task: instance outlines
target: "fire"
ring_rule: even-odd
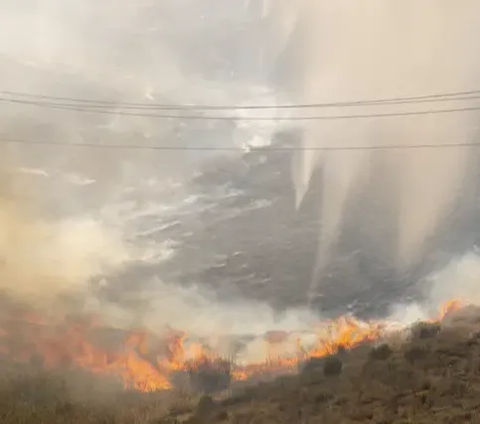
[[[448,301],[441,305],[440,310],[439,316],[437,318],[438,321],[440,321],[446,317],[449,314],[453,312],[457,311],[467,304],[465,302],[458,299],[453,299]]]
[[[43,368],[48,369],[63,367],[74,367],[87,370],[93,374],[109,376],[121,379],[126,387],[144,391],[151,391],[171,388],[166,375],[162,373],[144,357],[149,353],[146,344],[146,334],[142,332],[131,332],[124,341],[122,348],[115,351],[95,345],[89,338],[89,333],[97,327],[92,322],[84,324],[75,324],[67,326],[60,326],[42,321],[23,320],[16,316],[15,322],[7,321],[4,328],[0,330],[0,353],[19,362],[32,363],[40,361]],[[15,330],[8,331],[13,326]]]
[[[59,322],[52,322],[38,314],[14,311],[12,316],[3,319],[3,327],[0,327],[0,355],[21,363],[37,363],[44,369],[69,368],[77,368],[85,370],[93,374],[119,379],[126,388],[146,392],[171,389],[171,376],[176,372],[191,370],[192,364],[221,359],[215,352],[198,342],[186,343],[188,335],[182,332],[170,330],[163,341],[143,330],[131,331],[118,342],[107,346],[95,341],[95,332],[101,331],[114,332],[115,330],[102,328],[100,320],[96,317],[82,323],[66,324],[65,320]],[[298,370],[299,362],[311,357],[321,357],[338,352],[341,349],[350,349],[363,342],[379,339],[388,330],[384,322],[365,323],[350,317],[343,317],[318,328],[316,332],[316,342],[312,345],[308,345],[298,338],[294,339],[296,354],[282,357],[286,344],[292,343],[292,335],[285,332],[272,332],[265,335],[264,339],[266,355],[264,361],[234,366],[231,371],[232,379],[238,381],[258,377],[292,373]],[[436,320],[440,320],[450,313],[462,307],[463,303],[458,300],[453,300],[443,304]]]

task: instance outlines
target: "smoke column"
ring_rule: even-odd
[[[333,2],[324,0],[305,0],[295,8],[288,2],[277,2],[269,7],[282,10],[297,19],[284,50],[291,70],[284,82],[297,103],[322,103],[378,99],[472,90],[478,87],[479,56],[474,42],[480,34],[480,5],[475,0],[463,0],[453,3],[447,0],[404,1],[384,0],[341,0]],[[298,208],[308,191],[314,171],[320,167],[323,186],[320,210],[321,224],[317,262],[311,284],[311,293],[315,293],[323,269],[341,232],[345,211],[354,194],[360,194],[374,183],[395,202],[397,228],[396,232],[398,265],[402,270],[413,264],[422,252],[426,241],[436,230],[449,211],[468,172],[472,151],[465,148],[445,148],[441,149],[337,152],[300,151],[294,162],[293,174]],[[471,112],[447,114],[349,120],[317,121],[304,128],[302,147],[349,146],[359,147],[373,145],[389,146],[398,145],[406,147],[417,144],[441,145],[474,141],[477,113]],[[457,102],[321,109],[311,113],[318,115],[371,114],[462,107],[465,103]],[[279,34],[285,34],[286,28],[283,19],[277,26]]]

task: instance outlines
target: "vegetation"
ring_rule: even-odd
[[[274,381],[236,390],[228,394],[195,396],[179,390],[166,393],[142,394],[115,390],[110,386],[101,387],[94,378],[90,383],[82,376],[68,376],[64,374],[37,374],[23,373],[22,379],[5,376],[0,385],[0,422],[10,424],[175,424],[183,422],[190,424],[236,423],[244,424],[386,423],[402,424],[411,423],[480,423],[480,313],[466,310],[439,326],[424,324],[415,328],[407,339],[383,341],[376,346],[362,345],[350,351],[342,350],[332,357],[307,361],[297,376],[282,377]]]

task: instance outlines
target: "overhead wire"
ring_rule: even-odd
[[[87,99],[51,96],[40,94],[36,95],[11,91],[0,91],[0,103],[10,103],[22,105],[88,113],[128,116],[186,120],[258,121],[301,121],[367,119],[460,113],[480,111],[480,105],[442,109],[410,110],[387,112],[332,115],[288,116],[230,116],[220,115],[216,116],[200,114],[152,114],[119,110],[116,104],[105,101],[103,106]],[[436,145],[423,144],[401,145],[333,146],[277,146],[259,147],[252,146],[240,147],[198,146],[172,146],[83,143],[67,143],[50,140],[33,140],[4,137],[0,137],[0,144],[21,144],[110,149],[160,150],[165,151],[228,151],[263,150],[285,151],[308,150],[331,151],[429,149],[439,149],[460,147],[475,147],[480,146],[478,142],[451,143]],[[260,105],[240,106],[202,106],[214,110],[252,109],[330,107],[343,107],[369,105],[378,105],[411,104],[431,102],[471,100],[480,99],[480,90],[440,93],[418,96],[388,98],[373,100],[360,100],[353,102],[341,102],[294,105],[264,106]],[[168,108],[177,107],[176,111],[192,109],[200,106],[186,105],[175,105]],[[147,104],[121,103],[121,106],[147,106]],[[77,101],[79,105],[71,104],[59,101]],[[166,105],[157,104],[156,107],[168,109]],[[107,103],[112,106],[113,110],[106,109]],[[12,98],[5,97],[6,94]]]
[[[285,116],[240,116],[210,115],[198,114],[194,115],[190,114],[183,115],[167,114],[155,114],[135,112],[128,112],[121,110],[94,109],[86,107],[79,107],[72,105],[51,102],[33,101],[15,99],[11,99],[0,97],[0,102],[27,105],[46,108],[87,113],[125,116],[166,119],[171,120],[175,119],[184,120],[205,120],[228,121],[310,121],[333,120],[344,120],[357,119],[380,118],[444,114],[476,111],[480,111],[480,106],[469,106],[444,109],[411,110],[399,112],[362,113],[356,114],[330,115]]]
[[[447,143],[441,144],[381,145],[369,145],[357,146],[353,145],[333,146],[281,146],[277,145],[265,146],[253,146],[239,147],[227,146],[223,147],[219,146],[177,146],[169,145],[115,144],[83,143],[67,143],[51,140],[11,138],[0,136],[0,144],[22,144],[44,146],[52,146],[72,148],[118,149],[131,150],[172,151],[237,151],[241,152],[250,151],[260,151],[264,152],[273,151],[353,151],[380,150],[405,150],[428,149],[462,148],[475,147],[480,147],[480,142]]]
[[[268,105],[254,104],[240,105],[242,104],[232,105],[182,104],[168,104],[150,103],[146,102],[140,103],[127,102],[110,100],[101,100],[71,97],[65,96],[56,96],[41,94],[35,94],[4,90],[0,90],[0,96],[9,96],[14,99],[17,98],[29,99],[48,103],[60,101],[70,103],[60,103],[63,105],[89,107],[114,107],[117,109],[188,110],[242,110],[295,109],[326,108],[339,107],[372,106],[387,104],[394,104],[438,102],[465,100],[474,100],[480,98],[480,89],[464,91],[447,92],[413,96],[378,98],[380,99],[364,99],[352,101],[341,101],[318,103],[288,104]]]

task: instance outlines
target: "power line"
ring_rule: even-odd
[[[68,143],[58,142],[51,140],[35,140],[11,138],[0,138],[0,144],[21,144],[45,146],[56,146],[78,148],[112,149],[135,150],[166,151],[232,151],[245,152],[246,148],[236,147],[196,146],[164,146],[146,145],[112,144],[80,143]],[[432,144],[393,145],[339,146],[291,146],[275,146],[261,147],[249,146],[247,150],[254,151],[323,151],[361,151],[384,150],[406,150],[429,149],[463,148],[472,147],[480,147],[480,142],[465,142],[463,143],[447,143],[438,145]]]
[[[265,110],[274,109],[283,110],[288,109],[292,110],[297,109],[297,110],[309,108],[337,108],[356,107],[361,106],[366,107],[386,105],[386,106],[408,104],[439,103],[448,102],[480,100],[480,94],[478,95],[471,95],[431,98],[389,100],[346,102],[315,104],[281,105],[279,107],[273,106],[253,106],[245,108],[241,106],[222,107],[218,106],[204,107],[191,107],[187,105],[171,106],[151,106],[147,104],[140,106],[130,106],[124,103],[108,105],[89,103],[80,104],[70,103],[62,103],[43,100],[24,100],[3,98],[2,101],[6,101],[29,104],[70,108],[90,108],[94,111],[98,109],[104,110],[108,108],[116,110],[138,110],[155,111],[159,110],[166,111],[209,111],[214,110],[218,111],[251,110]]]
[[[0,96],[0,102],[20,104],[46,108],[87,113],[140,117],[152,118],[190,120],[206,120],[229,121],[308,121],[335,120],[343,120],[373,118],[403,117],[412,116],[430,115],[454,113],[460,113],[480,110],[480,106],[464,107],[445,109],[434,109],[418,111],[391,112],[363,114],[331,115],[294,116],[286,117],[282,116],[256,117],[225,116],[221,115],[217,116],[207,115],[183,115],[161,114],[150,114],[134,112],[117,111],[101,109],[91,109],[83,107],[78,107],[59,103],[43,102],[2,98]]]
[[[119,102],[111,100],[100,100],[70,97],[55,96],[39,94],[31,94],[27,93],[3,90],[0,95],[38,100],[55,101],[67,101],[71,103],[63,105],[75,107],[80,105],[71,104],[73,103],[80,103],[82,107],[114,107],[118,109],[173,110],[217,110],[282,109],[299,109],[341,107],[364,106],[372,106],[386,104],[397,104],[414,103],[437,102],[465,100],[473,100],[480,98],[480,90],[475,90],[452,92],[437,93],[433,94],[401,97],[395,97],[375,99],[350,101],[341,101],[326,103],[291,104],[271,105],[222,105],[178,104],[142,103],[123,102]]]

